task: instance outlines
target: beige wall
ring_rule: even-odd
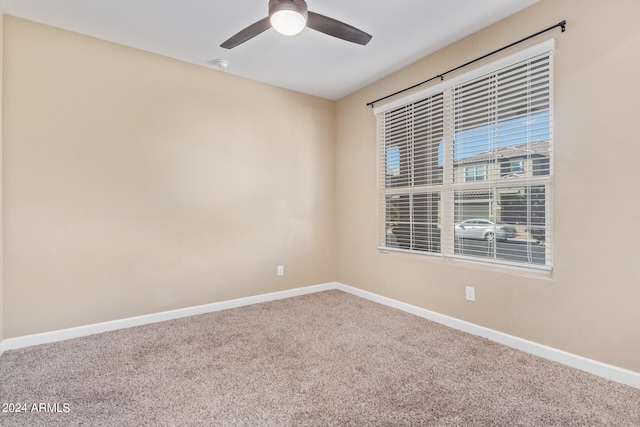
[[[328,282],[335,279],[334,198],[334,103],[247,80],[5,15],[4,88],[4,338],[47,331]],[[276,277],[276,265],[285,265],[285,276]]]
[[[576,0],[543,0],[532,7],[467,38],[339,101],[337,105],[336,209],[338,245],[338,281],[500,331],[631,370],[640,371],[640,274],[637,270],[640,235],[634,225],[640,217],[640,201],[637,196],[637,171],[630,160],[639,156],[640,77],[640,3],[636,0],[617,0],[609,2]],[[551,37],[558,39],[555,60],[555,267],[550,277],[535,277],[428,257],[381,253],[377,251],[376,170],[376,123],[368,102],[423,80],[563,20],[568,20],[567,31],[562,34],[559,29],[538,38],[533,44]],[[475,285],[477,302],[465,302],[464,285]]]

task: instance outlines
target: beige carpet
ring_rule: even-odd
[[[175,426],[190,425],[217,426],[640,426],[640,391],[455,330],[336,290],[34,347],[6,352],[0,359],[0,404],[26,403],[27,413],[0,413],[0,426]]]

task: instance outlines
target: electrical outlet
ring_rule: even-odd
[[[466,296],[466,300],[471,301],[475,301],[475,288],[471,286],[466,286],[465,288]]]
[[[279,276],[283,276],[284,274],[284,266],[280,265],[278,266],[277,267],[277,275]]]

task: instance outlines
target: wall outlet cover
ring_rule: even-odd
[[[465,289],[466,295],[466,299],[470,301],[475,301],[475,291],[474,287],[468,286],[466,286]]]

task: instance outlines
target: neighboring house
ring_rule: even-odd
[[[550,145],[548,140],[544,140],[499,147],[473,155],[454,160],[454,184],[477,183],[479,188],[471,188],[459,191],[456,195],[456,223],[471,218],[485,218],[508,222],[516,224],[526,223],[526,212],[521,212],[518,206],[525,204],[517,202],[528,196],[533,198],[538,193],[542,211],[544,207],[544,187],[531,187],[531,194],[527,195],[527,187],[522,186],[522,180],[518,186],[510,187],[499,187],[495,190],[482,187],[482,182],[492,180],[512,180],[516,178],[525,178],[549,175],[549,159]],[[493,199],[495,201],[494,206],[490,205]]]
[[[454,183],[495,179],[498,174],[502,178],[507,179],[515,177],[522,177],[548,175],[550,145],[548,140],[537,141],[500,147],[474,155],[454,160]]]

